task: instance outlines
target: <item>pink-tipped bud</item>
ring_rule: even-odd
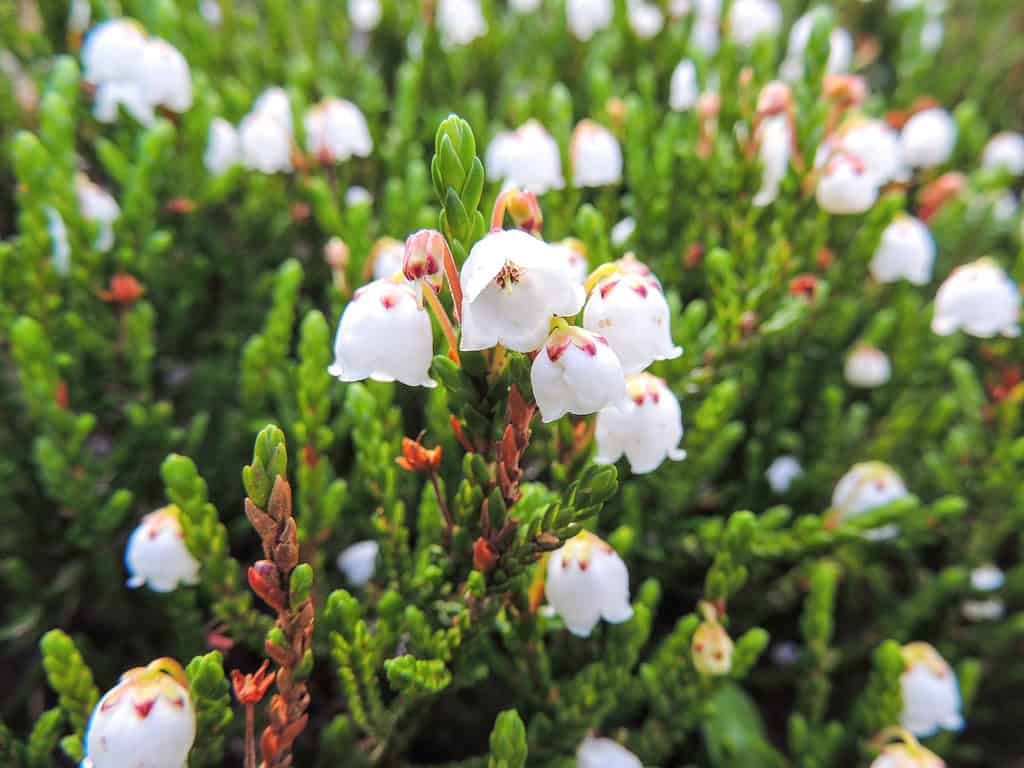
[[[765,85],[758,96],[757,113],[763,117],[777,115],[788,111],[792,104],[790,87],[780,81],[772,81]]]
[[[421,229],[406,239],[402,271],[407,280],[414,281],[423,280],[436,291],[440,291],[443,284],[445,252],[448,248],[446,240],[439,231],[428,229]]]
[[[502,229],[506,213],[511,220],[514,227],[539,236],[543,222],[543,215],[538,201],[534,193],[514,188],[510,188],[500,194],[495,203],[492,215],[491,229]]]

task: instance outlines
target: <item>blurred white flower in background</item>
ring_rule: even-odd
[[[114,243],[114,234],[113,227],[114,223],[120,215],[120,207],[114,198],[109,192],[93,182],[85,174],[79,173],[75,179],[75,191],[80,213],[84,219],[96,223],[97,227],[97,236],[94,245],[99,252],[108,252]]]
[[[700,92],[696,68],[693,62],[687,58],[678,63],[673,72],[670,83],[669,107],[675,111],[687,111],[696,105]]]
[[[791,27],[786,56],[780,68],[782,78],[791,82],[802,78],[804,70],[804,56],[812,33],[815,16],[812,11],[801,16]],[[826,74],[839,74],[848,72],[852,64],[854,48],[852,35],[845,29],[837,26],[831,30],[829,42],[830,46],[826,69]]]
[[[870,275],[880,283],[892,283],[904,279],[915,285],[923,285],[930,282],[936,249],[934,241],[926,224],[919,219],[905,214],[899,214],[885,229],[869,266]]]
[[[126,547],[125,562],[130,575],[128,586],[135,588],[145,585],[155,592],[171,592],[181,585],[193,585],[198,583],[200,565],[187,549],[179,517],[180,511],[176,506],[171,505],[146,515],[130,536]]]
[[[639,758],[627,749],[613,740],[605,738],[595,738],[588,735],[579,746],[576,755],[576,768],[644,768]]]
[[[627,0],[627,13],[630,26],[636,36],[642,40],[646,40],[655,37],[662,29],[664,25],[664,16],[660,8],[653,3],[646,0]]]
[[[912,642],[902,648],[905,669],[900,679],[903,699],[903,709],[900,720],[902,726],[915,736],[920,738],[932,736],[940,730],[958,731],[964,727],[964,721],[961,714],[961,701],[957,678],[953,670],[931,645],[921,642]]]
[[[816,190],[816,200],[822,209],[833,214],[857,214],[864,213],[872,207],[877,199],[878,190],[873,178],[859,157],[843,152],[832,155],[821,171]]]
[[[358,107],[349,101],[335,98],[328,98],[308,110],[304,118],[304,126],[307,144],[307,150],[322,162],[328,163],[345,161],[353,157],[368,157],[372,152],[373,144],[364,115]]]
[[[211,121],[206,149],[204,153],[204,165],[214,176],[221,175],[241,161],[241,151],[238,133],[232,123],[218,116]]]
[[[759,37],[777,35],[782,28],[782,12],[776,0],[733,0],[729,8],[728,21],[729,36],[740,47],[751,47]]]
[[[951,157],[957,139],[957,127],[951,115],[943,108],[933,107],[914,114],[903,127],[900,138],[902,158],[905,163],[914,168],[929,169],[946,163]]]
[[[984,147],[982,158],[982,166],[987,169],[1002,169],[1014,176],[1024,175],[1024,135],[1014,132],[1000,132],[993,136]]]
[[[363,586],[371,580],[374,574],[376,566],[376,561],[379,551],[379,542],[372,540],[365,540],[353,544],[343,550],[337,557],[337,566],[349,583],[355,586]]]
[[[613,0],[566,0],[567,23],[572,34],[579,40],[585,42],[590,40],[595,33],[609,26],[613,18]]]
[[[795,456],[785,454],[776,457],[768,467],[765,474],[768,484],[775,493],[784,493],[788,491],[794,481],[803,474],[803,468]]]
[[[562,174],[560,150],[555,140],[542,124],[531,119],[515,130],[499,132],[490,143],[485,153],[485,164],[489,180],[503,180],[506,186],[521,188],[540,196],[551,189],[563,189],[565,182]]]
[[[437,0],[436,21],[441,37],[442,46],[447,49],[466,45],[487,34],[488,28],[479,0]]]
[[[787,173],[790,159],[791,135],[788,118],[784,113],[765,118],[758,127],[757,139],[759,156],[762,166],[762,185],[752,200],[754,206],[763,207],[774,202],[778,195],[780,186]]]
[[[862,388],[874,388],[887,384],[891,377],[891,364],[889,358],[882,350],[865,343],[858,343],[847,356],[844,367],[844,379],[852,386]]]
[[[348,14],[354,28],[363,32],[369,32],[376,28],[380,22],[382,15],[382,10],[380,0],[348,0]]]
[[[993,259],[983,258],[974,262],[956,267],[939,288],[935,298],[932,330],[939,335],[949,335],[961,329],[969,335],[981,338],[989,338],[999,335],[1010,337],[1019,335],[1019,320],[1021,308],[1021,295],[1018,287],[1002,268]]]
[[[621,148],[617,139],[607,128],[589,119],[584,119],[577,124],[573,132],[570,147],[573,183],[576,187],[597,187],[618,184],[622,179],[623,160]]]

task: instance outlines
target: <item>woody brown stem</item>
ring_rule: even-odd
[[[289,768],[293,763],[291,746],[307,725],[309,698],[308,687],[304,680],[296,680],[296,672],[311,646],[314,613],[311,597],[295,605],[288,594],[291,574],[299,563],[299,549],[296,525],[292,513],[292,499],[290,485],[283,476],[277,475],[265,509],[259,509],[250,497],[246,499],[246,513],[261,538],[266,559],[250,568],[249,581],[259,596],[277,612],[276,626],[284,642],[265,641],[265,653],[278,667],[276,674],[277,693],[273,696],[268,707],[269,724],[259,740],[263,768]]]

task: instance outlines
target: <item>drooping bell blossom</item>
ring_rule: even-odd
[[[184,768],[196,734],[196,719],[189,693],[189,680],[181,666],[174,659],[160,658],[143,667],[131,669],[124,673],[117,684],[101,698],[92,713],[85,734],[85,756],[81,768]]]
[[[354,207],[360,205],[372,205],[374,199],[369,190],[362,186],[356,185],[352,185],[346,190],[344,198],[347,207]]]
[[[279,86],[272,86],[265,89],[254,102],[251,112],[261,114],[271,118],[279,123],[287,130],[289,137],[293,135],[293,118],[290,99],[286,90]]]
[[[290,172],[293,168],[291,157],[292,149],[292,135],[290,126],[286,126],[270,112],[254,111],[244,117],[239,126],[239,141],[242,163],[248,168],[268,174],[280,172]]]
[[[354,28],[362,32],[369,32],[376,28],[380,22],[382,15],[382,10],[380,0],[348,0],[348,16]]]
[[[961,329],[969,335],[981,338],[989,338],[999,335],[1014,337],[1020,334],[1019,322],[1021,307],[1021,296],[1019,288],[1000,266],[990,258],[983,258],[974,262],[957,267],[940,286],[936,294],[932,330],[939,335],[949,335]]]
[[[185,545],[183,530],[179,519],[180,511],[176,506],[171,505],[146,515],[131,535],[126,546],[125,562],[130,575],[127,585],[134,588],[145,585],[155,592],[171,592],[181,585],[193,585],[197,583],[200,566]]]
[[[914,741],[913,743],[896,743],[885,746],[879,755],[871,764],[870,768],[946,768],[945,762],[932,752]]]
[[[566,238],[552,246],[567,263],[572,279],[583,286],[589,273],[586,248],[582,241],[574,238]]]
[[[465,351],[488,349],[500,343],[512,351],[529,352],[539,349],[549,335],[551,319],[555,316],[575,316],[585,301],[584,289],[573,277],[566,260],[558,257],[551,246],[521,230],[505,230],[488,233],[473,246],[461,270],[460,279],[463,296],[461,307],[462,325],[461,349]]]
[[[96,249],[101,252],[106,252],[113,246],[114,240],[113,224],[120,215],[119,205],[109,192],[93,182],[82,173],[76,175],[75,188],[77,200],[80,212],[83,218],[96,224],[98,229],[95,244]]]
[[[562,189],[564,185],[559,148],[551,134],[537,121],[531,119],[515,130],[499,132],[488,146],[485,155],[485,162],[488,178],[493,181],[502,180],[507,186],[518,187],[539,195],[553,189]]]
[[[241,161],[240,143],[238,133],[233,125],[222,117],[217,117],[211,121],[206,149],[204,153],[204,164],[208,171],[216,176],[221,175]]]
[[[323,163],[333,163],[345,161],[353,156],[366,158],[372,153],[373,144],[364,115],[357,106],[347,100],[328,98],[308,110],[303,120],[308,151]]]
[[[704,619],[694,632],[691,643],[691,659],[696,669],[703,674],[713,676],[724,675],[730,673],[734,645],[725,628],[719,623],[717,611],[709,602],[701,602],[699,607]]]
[[[629,576],[625,563],[610,545],[592,533],[582,531],[549,556],[546,572],[545,594],[548,601],[572,634],[587,638],[601,619],[615,624],[627,621],[634,615],[629,600]]]
[[[823,168],[817,184],[816,199],[822,209],[833,214],[860,214],[870,209],[877,200],[878,191],[874,181],[859,157],[844,152],[834,153]]]
[[[904,671],[900,679],[903,699],[903,709],[900,719],[901,725],[916,737],[929,737],[941,730],[959,731],[965,725],[961,713],[961,700],[957,678],[953,670],[931,645],[923,642],[912,642],[902,648]]]
[[[487,34],[488,28],[479,0],[439,0],[436,12],[436,21],[440,34],[442,47],[449,49],[466,45]]]
[[[687,58],[678,63],[673,72],[670,83],[669,106],[673,111],[686,111],[693,108],[697,103],[700,93],[696,67],[692,61]]]
[[[541,4],[541,0],[510,0],[509,5],[514,12],[521,14],[531,13],[539,9]]]
[[[906,215],[898,215],[885,229],[869,266],[870,275],[880,283],[892,283],[904,279],[915,285],[923,285],[930,282],[936,249],[934,241],[926,224],[917,218]]]
[[[678,400],[662,379],[644,373],[628,377],[626,381],[627,395],[625,399],[602,410],[597,416],[595,434],[597,450],[594,460],[599,464],[613,464],[625,455],[634,474],[644,474],[654,471],[666,460],[679,461],[686,457],[686,452],[679,447],[683,434],[682,414]]]
[[[183,113],[192,106],[193,96],[190,69],[187,61],[180,51],[165,40],[158,38],[149,38],[144,47],[141,60],[133,65],[139,68],[139,86],[145,98],[153,104],[177,113]]]
[[[433,343],[430,317],[421,302],[418,290],[399,274],[391,278],[377,280],[357,290],[342,315],[335,341],[335,360],[327,371],[342,381],[357,381],[369,378],[378,381],[397,381],[410,386],[435,387],[436,383],[428,376],[433,354]]]
[[[583,42],[589,41],[595,33],[606,28],[611,24],[613,17],[613,0],[567,0],[566,4],[567,20],[568,26],[574,37]]]
[[[889,358],[882,350],[865,343],[858,343],[847,356],[844,367],[844,379],[852,386],[862,388],[874,388],[887,384],[891,377],[891,364]]]
[[[780,186],[788,170],[792,140],[788,117],[784,113],[764,118],[758,127],[759,156],[762,164],[762,178],[761,187],[751,202],[756,206],[763,207],[774,202],[778,195]]]
[[[531,382],[534,394],[543,422],[548,423],[556,420],[566,414],[588,415],[620,401],[626,394],[625,377],[617,357],[605,338],[582,328],[565,325],[554,330],[536,356],[531,367]]]
[[[814,16],[811,11],[801,16],[791,27],[786,56],[781,67],[781,74],[784,79],[792,82],[801,78],[804,72],[804,55],[813,30]],[[841,27],[834,27],[830,33],[829,44],[829,54],[826,66],[826,74],[839,74],[848,72],[852,63],[854,48],[852,37],[848,31]]]
[[[776,0],[734,0],[729,9],[728,20],[729,37],[740,47],[751,47],[759,37],[778,35],[782,25],[782,12]]]
[[[142,89],[133,81],[110,81],[97,86],[94,98],[93,114],[98,121],[104,123],[111,123],[117,120],[119,109],[123,108],[131,117],[144,126],[151,126],[155,119],[154,104],[146,98]]]
[[[147,37],[145,30],[138,22],[127,18],[114,18],[94,26],[85,37],[80,53],[83,70],[83,80],[97,86],[112,82],[130,80],[141,60]]]
[[[984,147],[981,164],[985,169],[1002,169],[1014,176],[1024,175],[1024,134],[1013,132],[1000,132],[993,136]]]
[[[438,293],[443,285],[445,264],[448,247],[443,235],[439,231],[422,228],[408,237],[403,250],[402,274],[409,282],[422,281]]]
[[[794,481],[803,474],[803,467],[795,456],[785,454],[776,457],[768,467],[765,474],[768,484],[774,492],[779,494],[787,492]]]
[[[856,117],[844,122],[835,136],[822,146],[828,150],[844,151],[858,158],[864,166],[866,172],[876,186],[881,187],[890,182],[904,180],[908,173],[903,161],[899,134],[883,120]]]
[[[375,280],[381,280],[389,278],[402,271],[405,251],[405,244],[389,236],[376,241],[369,254],[369,260],[372,265],[372,273]]]
[[[621,148],[617,139],[607,128],[589,119],[584,119],[577,124],[572,135],[570,146],[570,156],[574,186],[580,187],[597,187],[618,184],[622,179],[623,161]]]
[[[914,114],[903,127],[900,138],[903,161],[910,167],[928,169],[947,163],[951,156],[957,139],[957,126],[949,112],[941,108],[933,107]]]
[[[584,327],[591,331],[605,336],[618,356],[627,375],[639,373],[656,361],[676,358],[682,354],[682,349],[672,343],[670,328],[670,311],[660,284],[652,274],[621,267],[619,262],[608,271],[608,275],[595,284],[584,309],[583,320]]]
[[[1005,574],[1002,569],[995,565],[990,563],[978,567],[972,570],[969,577],[971,586],[974,590],[985,592],[991,592],[999,589],[1005,584]]]
[[[587,735],[579,746],[576,755],[576,768],[643,768],[643,764],[637,756],[617,742],[607,738],[595,738]]]
[[[691,29],[689,44],[692,48],[709,57],[716,53],[720,45],[720,23],[718,17],[699,15],[695,20]]]
[[[66,226],[62,216],[57,209],[51,206],[46,206],[44,210],[47,218],[47,230],[51,243],[51,261],[57,274],[65,277],[70,271],[71,250]]]
[[[841,523],[906,497],[909,493],[901,477],[893,468],[882,462],[871,461],[856,464],[840,479],[834,490],[831,501],[832,513],[836,522]],[[879,527],[865,533],[865,538],[876,541],[888,539],[898,535],[899,528],[894,524]]]
[[[627,0],[627,15],[629,24],[634,34],[641,40],[646,40],[655,37],[662,29],[664,25],[664,15],[658,6],[647,0]]]
[[[358,587],[363,586],[372,579],[375,571],[377,558],[379,551],[379,542],[372,540],[364,540],[351,545],[343,550],[337,557],[337,566],[351,585]]]
[[[635,218],[631,216],[627,216],[615,224],[610,231],[610,242],[616,247],[622,247],[627,243],[634,233],[636,228],[636,222]]]

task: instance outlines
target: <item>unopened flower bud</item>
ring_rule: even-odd
[[[144,668],[131,669],[124,673],[117,685],[104,695],[94,709],[86,731],[84,768],[123,768],[129,765],[135,768],[180,768],[185,765],[196,735],[196,720],[189,692],[189,681],[180,665],[172,659],[162,658],[154,661]]]
[[[125,562],[130,575],[127,585],[134,588],[144,585],[157,592],[169,592],[181,585],[193,585],[198,583],[200,565],[186,547],[179,517],[180,511],[176,506],[171,505],[146,515],[131,535],[126,546]]]
[[[715,676],[728,674],[731,668],[734,645],[727,632],[718,621],[717,612],[710,603],[702,602],[699,607],[705,618],[694,632],[691,644],[691,656],[694,666],[703,674]]]
[[[543,215],[538,200],[532,192],[523,191],[516,188],[509,188],[500,194],[496,200],[492,214],[491,225],[492,230],[503,229],[504,219],[507,214],[515,227],[531,234],[539,235],[543,222]]]
[[[572,634],[587,638],[601,619],[614,624],[629,620],[634,613],[629,601],[629,575],[625,564],[614,549],[594,534],[582,531],[549,556],[547,567],[545,591],[547,599]]]
[[[438,292],[443,285],[445,252],[448,248],[447,241],[439,231],[428,229],[421,229],[407,238],[405,243],[402,273],[408,281],[424,280],[433,291]]]

